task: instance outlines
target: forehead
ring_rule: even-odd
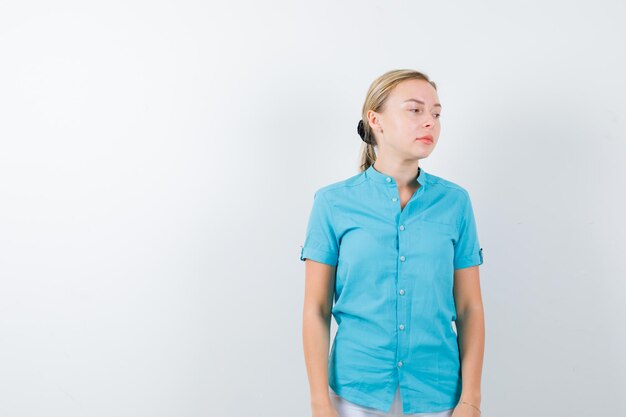
[[[425,102],[427,105],[430,104],[439,102],[437,93],[434,87],[427,81],[415,79],[401,81],[392,91],[390,94],[389,99],[402,104],[406,99],[417,99]]]

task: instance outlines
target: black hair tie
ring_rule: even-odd
[[[369,139],[370,138],[366,138],[366,134],[364,128],[363,120],[362,119],[358,122],[357,131],[358,133],[361,138],[365,143],[370,144],[371,144],[371,141],[365,139]]]

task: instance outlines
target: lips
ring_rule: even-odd
[[[419,140],[431,143],[433,142],[433,138],[431,135],[427,135],[416,139]]]

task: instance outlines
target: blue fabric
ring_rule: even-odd
[[[482,264],[483,257],[478,238],[473,210],[468,192],[457,184],[426,172],[420,166],[417,178],[420,186],[402,210],[399,193],[395,179],[370,166],[367,170],[344,180],[319,188],[315,193],[299,260],[310,259],[336,267],[335,292],[332,313],[338,325],[329,356],[329,386],[340,396],[353,403],[387,412],[391,407],[397,385],[400,384],[404,413],[437,412],[455,407],[461,395],[460,357],[457,335],[451,323],[457,319],[453,294],[454,270]]]

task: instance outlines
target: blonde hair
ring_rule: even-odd
[[[398,69],[389,71],[380,76],[372,82],[367,92],[362,109],[361,119],[363,123],[363,127],[365,138],[370,144],[363,142],[361,149],[359,171],[364,171],[374,164],[376,156],[374,145],[377,145],[374,133],[371,128],[368,121],[367,114],[369,110],[377,112],[381,112],[391,92],[400,82],[411,79],[423,80],[428,82],[437,90],[436,84],[424,73],[415,70],[405,69]]]

